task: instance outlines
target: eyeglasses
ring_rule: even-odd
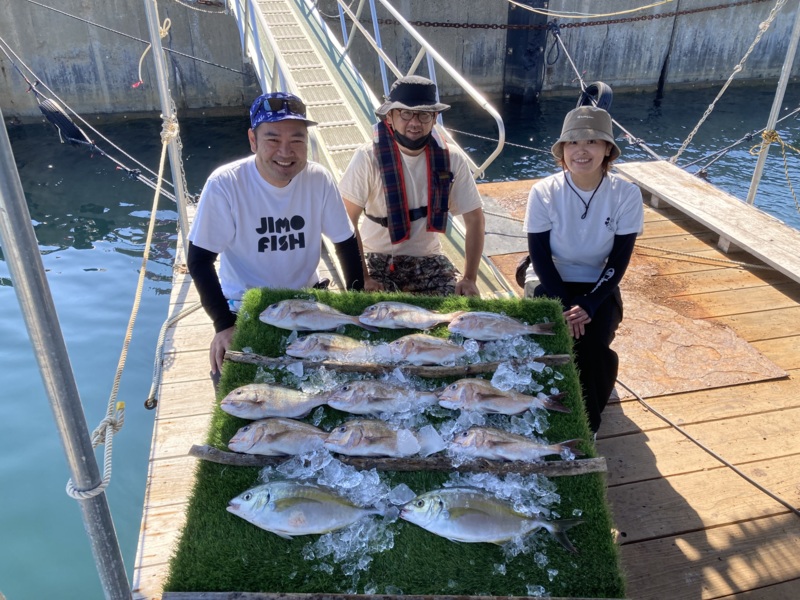
[[[303,117],[304,119],[306,116],[306,106],[303,102],[296,98],[266,97],[258,108],[267,112],[278,112],[284,110]]]
[[[400,110],[398,111],[400,118],[404,121],[411,121],[415,115],[422,124],[426,124],[432,121],[436,113],[406,110]]]

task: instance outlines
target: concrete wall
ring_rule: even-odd
[[[160,111],[151,56],[145,58],[143,72],[144,86],[131,88],[138,79],[138,63],[147,44],[116,32],[149,41],[143,0],[64,0],[49,3],[65,13],[116,31],[110,31],[23,0],[7,0],[0,24],[0,36],[55,93],[80,114]],[[564,43],[586,81],[603,81],[618,91],[687,84],[716,85],[726,80],[749,46],[774,3],[770,0],[681,16],[560,29]],[[575,74],[563,53],[553,64],[547,64],[553,39],[540,28],[550,19],[499,0],[392,0],[395,7],[410,20],[423,22],[418,31],[483,94],[531,97],[539,93],[575,93]],[[163,46],[232,69],[228,70],[172,54],[168,58],[171,92],[178,108],[211,110],[246,106],[259,90],[249,65],[243,65],[237,28],[231,15],[199,12],[170,0],[162,0],[157,7],[162,21],[169,16],[173,24]],[[789,2],[756,48],[737,80],[778,78],[799,3]],[[34,99],[26,91],[26,85],[6,57],[0,54],[0,105],[6,118],[40,115]],[[530,5],[555,11],[585,13],[622,11],[641,5],[640,0],[527,0]],[[398,26],[387,24],[381,27],[383,46],[402,71],[406,72],[418,54],[418,43]],[[383,91],[377,61],[359,34],[351,51],[354,60],[379,97]],[[664,14],[723,4],[722,0],[678,0],[646,11],[649,15]],[[331,16],[327,23],[338,32],[335,0],[318,0],[319,9]],[[461,92],[450,78],[438,73],[442,97],[449,98]],[[379,18],[392,17],[379,5]],[[605,17],[585,20],[590,23],[609,19]],[[799,60],[794,67],[795,76],[800,74]],[[558,19],[562,26],[575,20]],[[526,28],[503,28],[509,23]]]
[[[0,26],[0,36],[29,68],[67,104],[80,113],[161,111],[151,53],[143,60],[142,77],[145,83],[137,88],[131,87],[139,78],[139,60],[147,45],[123,34],[149,42],[144,0],[62,0],[46,3],[79,20],[22,0],[6,0]],[[172,96],[178,108],[219,108],[248,104],[258,91],[254,77],[243,64],[237,27],[233,18],[223,13],[213,14],[198,11],[169,0],[162,0],[158,5],[160,21],[168,18],[172,21],[168,37],[162,39],[162,46],[235,70],[239,73],[169,53],[167,62]],[[6,57],[0,52],[0,105],[6,118],[40,115],[34,97],[26,93],[27,85]],[[88,23],[93,23],[121,33],[117,33]],[[30,74],[20,65],[26,76],[31,79]]]

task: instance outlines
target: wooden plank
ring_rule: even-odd
[[[748,290],[748,294],[752,288],[770,286],[777,283],[786,283],[787,279],[784,275],[774,271],[758,270],[750,271],[738,268],[724,268],[706,271],[682,273],[661,276],[661,280],[674,290],[669,296],[677,297],[688,295],[733,290]]]
[[[186,501],[194,484],[195,472],[198,460],[189,456],[185,456],[155,461],[151,461],[149,484],[144,504],[148,507],[152,507],[182,503]]]
[[[800,292],[800,285],[793,282],[789,283],[754,288],[743,294],[736,290],[731,290],[686,296],[682,296],[679,300],[690,301],[691,305],[687,302],[685,316],[692,318],[702,318],[717,317],[752,312],[757,312],[769,309],[788,308],[797,306],[797,296]]]
[[[608,488],[608,498],[612,507],[615,525],[621,536],[619,543],[624,544],[666,536],[671,536],[752,519],[787,513],[788,508],[761,491],[728,468],[722,467],[668,478],[663,478]],[[789,503],[798,503],[800,499],[796,476],[797,455],[750,464],[743,470],[747,476],[757,475],[758,483]],[[715,490],[711,495],[707,490]]]
[[[800,578],[800,522],[795,515],[788,514],[757,520],[621,546],[622,565],[627,574],[627,593],[632,599],[647,600],[715,598],[781,582]]]
[[[800,339],[795,336],[785,337],[765,340],[755,341],[752,345],[768,358],[785,370],[793,370],[800,369]]]
[[[159,419],[156,423],[156,433],[154,437],[151,455],[152,459],[166,459],[188,455],[193,445],[206,442],[210,418],[210,414],[203,414],[172,419]]]
[[[136,563],[142,566],[163,565],[171,555],[173,547],[186,521],[186,512],[187,502],[151,507],[146,508],[146,522],[140,534],[142,541]]]
[[[731,315],[715,318],[715,320],[727,325],[734,329],[742,338],[750,342],[778,337],[795,336],[800,336],[800,306],[795,306],[769,310],[760,312]]]
[[[181,323],[181,326],[177,328],[170,328],[165,336],[165,352],[175,352],[191,350],[204,350],[208,351],[215,334],[213,326],[208,320],[208,317],[203,314],[204,322],[193,322],[191,314],[186,318],[186,322]]]
[[[164,353],[164,370],[162,380],[165,384],[172,383],[209,380],[210,374],[209,349],[205,348],[200,350]]]
[[[792,580],[757,588],[753,590],[737,593],[733,595],[718,596],[718,600],[797,600],[800,596],[800,578]]]
[[[735,241],[737,245],[779,270],[795,281],[800,283],[800,256],[796,249],[800,247],[800,231],[794,230],[780,221],[728,194],[666,161],[629,163],[617,165],[617,169],[644,189],[686,213],[719,235]]]

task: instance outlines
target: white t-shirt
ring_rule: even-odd
[[[574,184],[569,174],[562,172],[543,179],[534,184],[529,195],[523,231],[529,233],[541,233],[550,230],[550,244],[554,263],[563,281],[576,282],[595,282],[600,276],[612,248],[615,235],[641,234],[643,227],[643,203],[640,189],[635,185],[609,173],[604,179],[592,198],[593,191],[583,191]],[[565,183],[565,177],[569,177],[574,191]]]
[[[206,182],[189,236],[193,244],[220,255],[219,275],[223,293],[228,300],[240,300],[247,288],[262,287],[298,289],[316,284],[318,280],[317,268],[321,257],[321,233],[335,243],[345,241],[353,235],[354,231],[335,183],[329,172],[319,164],[311,162],[283,188],[276,187],[265,181],[258,172],[253,155],[215,169]]]
[[[357,149],[340,182],[339,188],[344,198],[365,209],[366,214],[384,219],[387,215],[383,181],[378,162],[374,154],[373,144],[369,143]],[[442,254],[441,244],[436,232],[427,232],[427,217],[412,221],[409,238],[400,244],[392,245],[388,229],[364,216],[360,224],[360,235],[364,252],[369,252],[420,257]],[[466,160],[455,151],[450,151],[451,170],[454,177],[449,194],[449,212],[453,215],[460,215],[482,207],[482,201]],[[417,156],[409,156],[401,153],[404,179],[409,210],[428,205],[428,163],[425,151]]]

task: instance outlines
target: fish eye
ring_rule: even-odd
[[[254,495],[250,492],[247,493],[243,495],[243,500],[246,501],[250,501]]]
[[[467,437],[468,435],[468,431],[463,431],[459,433],[457,437]]]
[[[454,383],[449,386],[448,385],[448,389],[453,390],[457,389],[457,384]]]
[[[249,425],[248,426],[244,426],[241,430],[241,432],[248,432],[251,428],[253,426]]]
[[[418,499],[414,504],[417,508],[421,508],[424,507],[425,503],[425,501],[421,499]]]
[[[351,387],[349,384],[347,384],[341,387],[342,391],[346,391],[344,392],[350,391]]]
[[[345,425],[343,425],[338,428],[339,433],[340,432],[343,433],[347,431],[347,426]]]

